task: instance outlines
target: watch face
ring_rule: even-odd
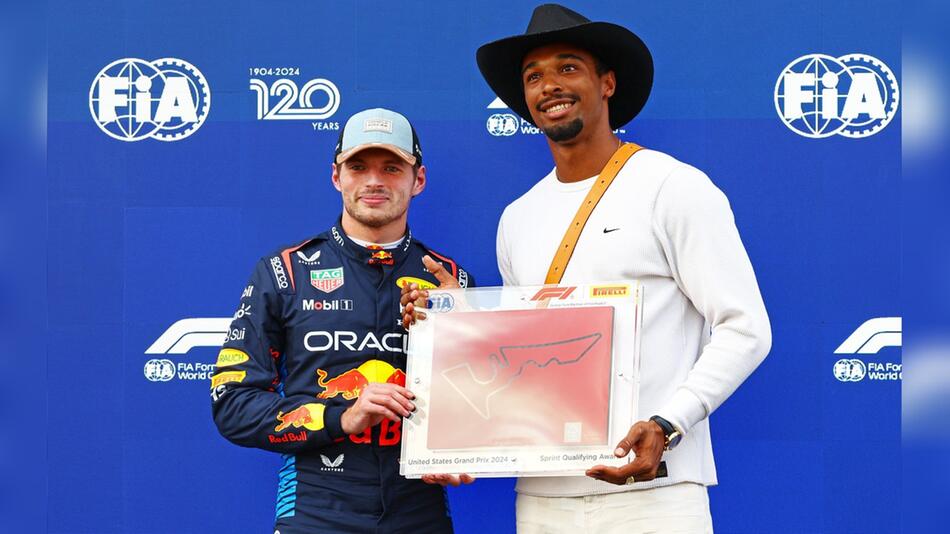
[[[671,450],[679,444],[682,438],[682,433],[681,435],[678,431],[673,433],[670,437],[669,442],[666,448],[667,450]]]

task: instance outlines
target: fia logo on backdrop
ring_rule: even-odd
[[[210,111],[211,101],[210,86],[201,72],[192,64],[176,58],[165,58],[149,61],[136,58],[125,58],[113,62],[102,69],[93,80],[89,93],[89,105],[92,116],[98,127],[109,136],[122,141],[131,142],[151,138],[163,141],[178,141],[192,135],[205,121]]]
[[[899,85],[893,72],[880,60],[866,54],[849,54],[837,58],[823,54],[807,54],[794,60],[783,69],[775,85],[774,100],[776,111],[786,126],[795,133],[810,138],[824,138],[836,135],[852,138],[862,138],[876,134],[890,123],[897,111],[900,101]]]
[[[486,124],[486,128],[489,133],[494,136],[501,136],[505,137],[515,135],[522,127],[522,119],[510,111],[506,112],[494,112],[488,118]],[[494,110],[508,110],[507,105],[499,98],[495,98],[487,107],[487,109]],[[523,133],[537,134],[542,132],[525,121],[525,129]],[[532,131],[527,130],[534,127]]]

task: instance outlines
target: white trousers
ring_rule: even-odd
[[[712,534],[713,530],[706,487],[695,483],[681,483],[670,486],[611,494],[576,497],[540,497],[518,494],[516,502],[517,534],[584,533],[608,534],[613,533],[635,534],[662,533]]]

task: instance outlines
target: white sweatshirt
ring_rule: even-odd
[[[648,488],[688,481],[713,486],[717,481],[707,417],[741,384],[766,356],[771,346],[771,328],[750,261],[739,236],[727,198],[702,172],[663,153],[643,149],[630,158],[591,215],[563,277],[562,284],[638,279],[644,284],[639,421],[658,414],[687,433],[677,448],[663,453],[670,476],[622,487],[584,477],[524,477],[518,480],[517,492],[538,496],[579,496]],[[595,179],[572,183],[559,183],[554,170],[504,210],[497,233],[497,258],[504,285],[543,285],[547,270],[566,229]]]

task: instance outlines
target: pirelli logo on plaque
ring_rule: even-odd
[[[592,298],[607,297],[627,297],[630,293],[630,286],[626,284],[621,284],[619,285],[614,285],[592,286],[590,289],[590,295]]]

